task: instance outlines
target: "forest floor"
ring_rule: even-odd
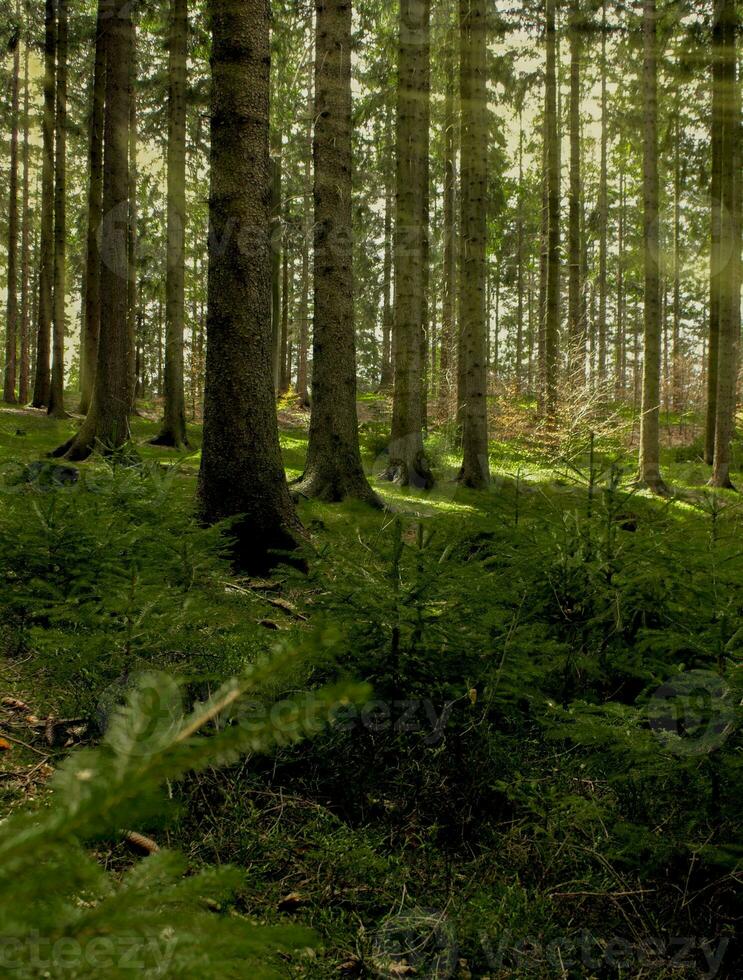
[[[109,699],[134,671],[155,665],[178,673],[197,688],[230,674],[279,643],[303,650],[295,689],[341,674],[371,681],[374,701],[354,722],[264,759],[186,780],[178,790],[180,810],[166,822],[138,829],[185,852],[193,864],[231,862],[246,870],[237,910],[270,921],[297,920],[314,928],[318,941],[286,972],[307,977],[703,977],[740,975],[741,735],[737,720],[743,640],[743,505],[736,494],[708,492],[693,419],[666,418],[662,468],[677,497],[657,499],[634,490],[633,418],[623,410],[592,436],[587,423],[550,437],[535,428],[529,407],[511,403],[491,445],[492,487],[481,494],[459,488],[449,428],[433,428],[428,447],[439,482],[431,493],[415,493],[375,480],[386,510],[302,501],[298,511],[311,536],[308,576],[280,568],[270,580],[240,580],[218,570],[221,595],[197,583],[211,560],[195,529],[183,561],[196,584],[182,605],[162,607],[152,537],[163,530],[161,547],[173,551],[190,516],[199,462],[200,425],[189,426],[190,450],[181,454],[148,445],[157,430],[155,406],[143,405],[131,428],[141,464],[133,474],[93,459],[73,486],[30,466],[68,438],[79,420],[54,421],[34,410],[0,407],[0,482],[8,505],[0,516],[0,554],[9,597],[0,610],[0,813],[43,801],[49,777],[64,754],[99,737]],[[372,480],[385,470],[388,402],[370,395],[359,402],[363,453]],[[280,408],[281,440],[288,478],[302,474],[309,416],[287,403]],[[134,860],[123,843],[99,844],[101,861],[114,870]],[[27,562],[41,571],[30,575],[21,628],[14,584]]]

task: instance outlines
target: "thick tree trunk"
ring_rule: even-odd
[[[48,406],[51,386],[50,361],[51,328],[53,312],[54,255],[54,157],[56,46],[56,0],[45,0],[44,79],[43,83],[44,101],[42,124],[42,152],[41,209],[39,259],[39,292],[35,372],[33,406],[39,408]]]
[[[210,233],[205,410],[199,489],[200,514],[208,524],[231,518],[237,565],[250,572],[263,570],[277,560],[276,552],[294,548],[301,530],[287,487],[281,456],[271,365],[270,177],[269,140],[270,9],[267,0],[210,0],[208,7],[212,34],[212,83]]]
[[[187,0],[171,0],[169,47],[169,77],[167,179],[166,339],[165,344],[164,382],[165,403],[162,428],[153,442],[158,445],[180,448],[188,445],[185,416],[184,369],[185,275],[186,185],[186,100],[187,78],[188,24]]]
[[[18,391],[19,402],[24,405],[29,401],[30,367],[30,233],[33,217],[30,211],[29,201],[30,193],[29,185],[30,179],[30,142],[29,91],[30,87],[29,68],[29,41],[27,33],[24,43],[24,86],[22,175],[22,211],[23,217],[21,255],[21,304],[20,321]]]
[[[312,406],[307,459],[304,474],[294,487],[297,493],[335,503],[351,496],[375,504],[379,501],[368,484],[361,461],[358,436],[352,256],[351,38],[352,16],[350,0],[316,0],[315,119],[313,148],[314,166],[314,308]]]
[[[427,168],[424,159],[427,143],[426,125],[428,116],[425,106],[430,96],[428,57],[430,24],[430,0],[401,0],[399,39],[399,63],[396,138],[396,218],[394,248],[395,290],[394,313],[394,336],[395,375],[391,445],[389,449],[389,465],[384,477],[401,485],[428,488],[433,485],[433,478],[423,450],[423,367],[422,359],[425,310],[423,266],[426,252],[427,230],[425,226]]]
[[[3,389],[3,401],[10,403],[16,402],[17,349],[18,335],[18,283],[17,268],[18,246],[18,163],[19,117],[20,53],[20,38],[17,34],[15,41],[11,82],[11,126],[9,188],[8,223],[7,294],[7,308],[5,358]],[[16,14],[20,23],[20,9],[17,3]]]
[[[569,297],[568,302],[569,346],[568,352],[570,383],[582,385],[585,381],[586,342],[585,325],[582,314],[581,249],[581,195],[580,84],[580,63],[582,47],[579,0],[573,0],[569,17],[570,73],[569,132],[570,138],[568,258]]]
[[[93,396],[87,416],[77,435],[53,454],[75,460],[85,459],[99,446],[106,451],[116,450],[128,441],[131,398],[129,383],[129,349],[127,324],[129,263],[128,258],[129,131],[131,87],[131,67],[134,51],[134,39],[130,5],[121,6],[114,0],[99,0],[105,22],[106,78],[104,128],[103,218],[101,228],[101,326]]]
[[[715,16],[713,20],[711,63],[711,182],[710,186],[711,208],[711,242],[710,259],[709,342],[707,352],[707,405],[704,455],[707,465],[713,465],[717,414],[720,314],[720,296],[722,276],[721,234],[722,222],[722,169],[724,112],[722,99],[723,81],[723,62],[722,58],[723,26],[718,10],[719,0],[715,0]]]
[[[92,397],[100,331],[101,306],[100,285],[101,270],[100,261],[99,237],[102,215],[103,173],[103,136],[106,71],[105,46],[105,26],[101,20],[101,9],[99,6],[96,29],[95,56],[91,100],[89,131],[88,217],[86,247],[85,298],[81,350],[81,397],[79,411],[87,415]]]
[[[64,405],[65,355],[66,272],[66,254],[67,238],[66,215],[66,157],[68,49],[68,15],[67,0],[57,0],[57,42],[55,135],[54,231],[53,345],[50,396],[47,414],[58,418],[67,417]]]
[[[657,19],[656,0],[644,0],[643,9],[644,52],[642,82],[644,102],[643,203],[644,304],[644,351],[639,468],[639,480],[642,485],[656,492],[667,492],[660,473],[660,366],[661,362],[660,279],[659,183],[658,176],[657,97]]]
[[[303,190],[303,228],[298,347],[297,358],[297,392],[300,405],[304,407],[309,406],[308,371],[309,318],[310,262],[310,243],[312,236],[310,197],[310,189],[312,178],[312,166],[311,153],[313,121],[312,64],[308,67],[307,94],[307,112],[304,185]]]
[[[740,143],[741,111],[739,87],[736,75],[736,39],[739,21],[735,0],[716,0],[715,15],[721,22],[721,67],[722,139],[721,198],[722,210],[720,255],[721,259],[719,298],[719,347],[717,411],[712,485],[720,488],[731,487],[731,445],[735,424],[740,338],[740,267],[741,247],[740,208],[740,174],[741,164]]]
[[[455,208],[456,181],[457,121],[455,114],[456,68],[456,50],[454,30],[447,17],[444,53],[445,64],[444,143],[443,238],[442,314],[440,349],[440,364],[439,409],[444,416],[451,412],[454,387],[454,370],[456,363],[454,338],[456,334],[456,303],[457,250]]]
[[[598,303],[597,372],[600,389],[603,396],[607,372],[607,269],[608,181],[607,171],[608,163],[607,88],[606,39],[607,26],[606,15],[606,0],[602,1],[601,78],[601,117],[600,162],[598,214],[599,222],[599,262]]]
[[[461,194],[460,308],[465,359],[465,401],[463,417],[463,462],[458,481],[465,486],[482,490],[489,482],[486,350],[487,315],[486,310],[487,181],[488,113],[486,81],[487,73],[487,0],[460,0],[460,86],[462,111]]]
[[[560,150],[557,107],[556,51],[557,47],[555,16],[555,0],[546,0],[546,64],[545,109],[548,220],[547,243],[544,349],[545,371],[545,389],[544,404],[546,419],[551,423],[555,421],[557,412],[559,356],[560,300]]]

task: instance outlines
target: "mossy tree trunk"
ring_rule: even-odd
[[[247,571],[262,570],[276,561],[275,550],[294,549],[301,530],[287,486],[280,451],[271,362],[270,164],[269,141],[270,8],[267,0],[210,0],[208,7],[212,38],[211,171],[207,342],[204,431],[198,494],[201,517],[209,524],[234,517],[235,562]]]
[[[106,63],[105,54],[105,32],[99,7],[96,28],[95,52],[89,126],[89,151],[88,214],[86,246],[85,296],[81,353],[81,395],[79,411],[87,415],[92,397],[100,331],[101,306],[100,285],[101,268],[98,238],[101,227],[103,183],[103,137]]]
[[[128,244],[129,201],[129,133],[131,86],[131,65],[134,54],[134,34],[130,5],[118,5],[117,0],[99,0],[105,30],[106,74],[104,128],[103,196],[101,234],[101,325],[92,401],[86,418],[77,434],[53,454],[73,460],[84,460],[99,446],[106,451],[118,449],[129,440],[129,418],[131,403],[129,380],[129,344],[127,323],[129,267]]]
[[[52,358],[51,381],[48,414],[58,418],[67,416],[64,405],[65,360],[66,269],[67,228],[66,219],[66,203],[67,187],[66,168],[68,44],[68,13],[67,0],[57,0],[57,41],[55,131],[54,223],[54,264]]]
[[[315,119],[313,147],[314,165],[314,306],[312,408],[305,473],[295,485],[296,492],[332,503],[352,496],[375,504],[377,500],[367,481],[361,461],[358,434],[352,255],[352,147],[351,46],[352,12],[350,0],[316,0]]]
[[[167,256],[166,279],[166,330],[164,372],[164,419],[160,432],[153,442],[158,445],[180,448],[188,445],[185,414],[184,371],[185,275],[186,183],[186,100],[187,78],[188,24],[187,0],[171,0],[169,34],[169,83],[167,173]]]
[[[667,491],[660,472],[660,390],[661,354],[660,232],[658,158],[657,105],[658,92],[657,73],[658,24],[656,0],[643,0],[643,34],[644,42],[642,88],[644,97],[643,126],[643,243],[644,273],[644,358],[643,365],[639,465],[639,483],[655,492],[663,493]]]
[[[489,482],[487,403],[487,355],[486,264],[488,185],[487,181],[488,121],[487,86],[487,0],[460,0],[461,188],[459,283],[461,332],[463,341],[465,391],[462,424],[463,461],[458,480],[465,486],[482,490]]]
[[[423,338],[426,309],[424,299],[425,278],[423,268],[426,252],[427,168],[424,158],[428,142],[426,126],[429,115],[426,106],[430,98],[429,46],[430,28],[430,0],[401,0],[400,8],[396,132],[396,215],[394,245],[394,388],[392,428],[388,467],[383,477],[401,485],[427,489],[433,485],[433,478],[423,449]]]

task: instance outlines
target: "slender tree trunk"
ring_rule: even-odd
[[[383,282],[382,339],[382,360],[380,380],[380,390],[385,391],[391,390],[393,383],[392,335],[393,329],[392,283],[392,250],[394,215],[394,168],[392,146],[392,111],[389,105],[386,109],[385,128],[385,201],[384,225]]]
[[[607,82],[606,35],[607,31],[606,0],[602,0],[601,82],[601,138],[598,215],[599,221],[598,345],[597,368],[599,384],[603,395],[607,372],[607,270],[608,182],[607,170],[608,142],[607,109]]]
[[[616,300],[615,362],[615,385],[617,398],[623,398],[626,394],[627,376],[625,313],[624,264],[624,174],[623,169],[620,165],[619,180],[618,223],[617,240],[617,264],[616,281],[617,285]]]
[[[231,526],[236,564],[249,572],[259,572],[279,560],[276,551],[294,550],[301,529],[287,487],[280,449],[271,360],[270,166],[269,143],[270,8],[266,0],[210,0],[208,7],[212,34],[212,81],[210,235],[205,412],[199,488],[200,514],[207,524],[237,517]],[[237,234],[251,234],[251,248],[222,247],[237,226]]]
[[[66,417],[64,405],[65,355],[66,269],[67,228],[66,223],[66,195],[67,191],[66,166],[68,21],[67,0],[57,0],[57,55],[55,137],[54,233],[53,349],[50,396],[48,414],[58,418]]]
[[[18,163],[19,117],[20,55],[20,34],[16,34],[14,43],[11,85],[11,128],[9,188],[8,225],[7,294],[7,307],[5,361],[3,391],[3,401],[10,403],[16,403],[17,348],[18,336],[18,281],[17,268],[18,246]],[[20,5],[16,3],[16,15],[18,24],[20,28]]]
[[[523,382],[523,351],[524,331],[523,327],[524,311],[524,243],[523,174],[523,121],[521,108],[519,114],[518,174],[517,236],[517,311],[515,365],[515,388],[517,396],[521,394]]]
[[[456,69],[456,51],[453,28],[447,16],[445,45],[443,54],[445,61],[444,144],[443,241],[442,309],[439,402],[439,410],[444,416],[451,411],[454,387],[455,345],[456,325],[455,320],[456,304],[457,249],[455,211],[456,177],[457,123],[455,111]]]
[[[660,257],[657,110],[658,87],[657,82],[657,19],[656,0],[643,0],[643,19],[644,53],[642,84],[644,99],[643,204],[644,292],[644,352],[640,441],[639,478],[641,484],[656,492],[666,492],[660,472],[660,347],[661,336],[660,309]]]
[[[722,204],[721,245],[719,344],[717,414],[712,485],[716,487],[731,487],[731,446],[735,425],[740,338],[740,267],[741,245],[740,210],[740,174],[741,162],[740,145],[741,111],[739,87],[736,75],[736,37],[740,26],[735,0],[716,0],[715,16],[722,22],[720,59],[722,63],[720,75],[722,111],[722,130],[721,199]]]
[[[303,193],[303,230],[302,257],[297,370],[297,392],[300,405],[304,407],[309,406],[308,371],[310,266],[310,244],[312,236],[312,223],[309,189],[312,183],[312,162],[311,155],[313,120],[312,64],[308,67],[307,94],[307,113],[304,186]]]
[[[127,229],[128,245],[127,321],[128,353],[128,378],[130,397],[130,411],[136,413],[135,399],[136,393],[136,331],[138,298],[137,281],[138,247],[138,204],[137,199],[138,177],[138,141],[136,28],[134,28],[133,38],[134,50],[131,67],[132,75],[130,91],[129,150],[129,192],[128,207],[129,213]]]
[[[401,485],[429,489],[433,480],[423,447],[423,368],[422,359],[425,310],[423,265],[426,253],[427,230],[425,226],[427,168],[423,159],[427,144],[426,124],[428,116],[425,106],[430,94],[428,64],[430,20],[430,0],[401,0],[400,14],[398,86],[396,138],[396,220],[394,249],[395,289],[394,326],[395,376],[391,443],[388,469],[383,476]]]
[[[681,238],[681,193],[682,187],[680,153],[680,129],[679,116],[681,108],[680,100],[677,96],[676,105],[677,114],[674,126],[674,223],[673,246],[673,307],[672,354],[672,400],[674,411],[679,412],[683,410],[682,362],[680,320],[681,316],[681,264],[680,260]]]
[[[282,228],[282,161],[281,154],[282,140],[280,132],[277,136],[277,152],[271,159],[271,261],[272,295],[271,317],[272,333],[272,365],[275,392],[278,396],[280,385],[281,308],[281,250]]]
[[[33,406],[37,408],[48,406],[51,386],[50,361],[51,328],[53,312],[54,255],[54,156],[56,45],[56,15],[57,5],[55,0],[45,0],[44,80],[43,84],[44,100],[42,123],[42,151],[41,210],[39,260],[39,293],[36,356]]]
[[[548,226],[545,331],[545,413],[549,422],[554,422],[557,411],[557,378],[559,365],[560,290],[560,147],[558,126],[557,101],[555,0],[546,0],[546,66],[545,111],[546,117]]]
[[[723,36],[723,23],[719,13],[719,0],[715,0],[715,16],[713,20],[711,64],[711,190],[711,245],[710,258],[709,343],[707,353],[707,406],[704,455],[707,465],[713,465],[717,414],[720,316],[720,296],[722,277],[721,233],[722,227],[722,169],[724,110],[722,98],[724,68],[722,56]]]
[[[132,66],[134,54],[134,33],[130,5],[121,6],[114,0],[99,0],[105,25],[106,77],[104,124],[103,217],[101,227],[101,326],[93,395],[89,411],[78,433],[53,454],[75,460],[86,459],[98,445],[109,451],[116,450],[128,441],[131,398],[129,378],[129,347],[127,323],[129,262],[128,256],[129,133]]]
[[[282,244],[282,287],[281,310],[281,330],[279,359],[280,363],[280,383],[279,390],[280,394],[285,394],[291,385],[290,370],[290,362],[288,349],[289,341],[289,304],[290,300],[289,279],[289,243],[285,220]]]
[[[581,284],[581,151],[580,128],[580,63],[582,47],[579,0],[573,0],[569,20],[570,62],[570,92],[569,115],[570,150],[569,211],[568,247],[569,295],[568,305],[570,382],[580,384],[585,383],[585,325],[582,317]]]
[[[29,290],[30,272],[30,234],[32,222],[29,200],[29,164],[30,160],[29,135],[30,128],[29,115],[29,91],[30,87],[29,68],[29,40],[27,31],[24,43],[24,85],[22,175],[22,211],[23,217],[21,255],[21,302],[19,347],[20,357],[18,378],[19,400],[23,406],[29,401],[30,370],[30,294]]]
[[[351,496],[376,504],[378,500],[367,482],[362,465],[358,436],[352,254],[351,44],[352,14],[350,0],[316,0],[315,119],[313,148],[314,166],[314,309],[312,407],[305,472],[295,486],[297,493],[335,503]]]
[[[186,205],[186,102],[187,80],[188,26],[187,0],[171,0],[170,14],[167,179],[166,339],[165,344],[164,385],[165,399],[163,424],[154,444],[180,448],[188,445],[185,415],[184,369],[185,289],[185,235],[187,218]]]
[[[101,21],[101,8],[99,6],[96,29],[95,56],[91,99],[89,145],[88,217],[86,247],[85,300],[81,349],[81,397],[79,411],[87,415],[92,397],[100,331],[101,304],[100,287],[100,253],[98,240],[102,216],[103,170],[103,137],[106,63],[105,58],[105,26]]]
[[[486,83],[487,67],[487,0],[460,0],[461,49],[460,54],[460,85],[462,113],[461,192],[460,312],[466,362],[465,403],[463,421],[463,461],[458,480],[465,486],[480,489],[489,484],[486,354],[486,265],[488,185],[487,180],[488,112]]]

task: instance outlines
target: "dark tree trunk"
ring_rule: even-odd
[[[392,334],[393,327],[392,286],[392,248],[394,216],[394,169],[392,147],[392,110],[387,106],[385,122],[385,154],[386,158],[385,177],[384,249],[383,258],[383,298],[382,321],[382,361],[380,377],[380,389],[385,392],[392,388],[393,382]]]
[[[129,132],[132,65],[134,50],[134,36],[130,5],[121,6],[113,0],[99,0],[105,24],[106,76],[104,126],[103,215],[101,230],[101,328],[92,402],[86,418],[75,437],[54,452],[76,461],[85,459],[99,446],[105,451],[116,450],[128,441],[131,398],[129,376],[129,347],[127,322],[129,262],[128,257]]]
[[[99,6],[96,29],[95,56],[91,100],[89,135],[88,217],[86,247],[85,299],[81,351],[81,397],[79,411],[87,415],[92,397],[100,331],[101,306],[100,285],[101,270],[98,238],[100,231],[102,211],[103,177],[103,137],[106,63],[105,54],[105,26],[101,20],[101,9]]]
[[[458,481],[469,488],[482,489],[489,483],[486,347],[487,320],[486,301],[486,262],[488,186],[487,182],[488,112],[486,83],[487,63],[487,0],[460,0],[460,25],[461,37],[460,60],[461,126],[461,239],[459,285],[461,327],[465,360],[465,398],[462,433],[463,461]]]
[[[656,0],[644,0],[643,19],[644,53],[642,83],[644,102],[643,202],[644,302],[644,352],[640,441],[639,480],[642,485],[656,492],[666,492],[660,472],[660,367],[661,363],[660,278],[659,258],[660,254],[657,113],[657,19]]]
[[[303,189],[302,258],[300,296],[298,351],[297,356],[297,392],[300,405],[304,407],[309,406],[308,371],[309,318],[310,262],[310,243],[312,235],[311,221],[310,190],[312,175],[312,164],[311,155],[313,112],[312,75],[311,64],[308,71],[307,90],[307,113],[304,184]]]
[[[454,370],[456,363],[454,338],[456,329],[455,325],[457,258],[455,217],[457,126],[455,111],[456,69],[456,48],[453,28],[447,17],[444,55],[445,61],[444,150],[443,231],[442,320],[441,325],[439,406],[442,414],[447,415],[451,411],[454,388]]]
[[[186,183],[186,100],[187,78],[188,24],[187,0],[171,0],[169,47],[169,83],[167,172],[168,176],[167,207],[166,329],[164,375],[164,418],[161,430],[153,442],[158,445],[180,448],[188,445],[185,415],[184,369],[185,273]]]
[[[423,365],[422,361],[425,308],[424,294],[425,280],[423,269],[426,251],[427,230],[425,226],[427,168],[424,157],[428,141],[426,127],[428,116],[425,105],[430,96],[428,56],[429,52],[430,0],[400,0],[399,62],[396,137],[396,217],[394,251],[395,286],[394,329],[395,374],[392,429],[388,468],[385,477],[401,485],[427,488],[433,485],[433,479],[423,450]]]
[[[270,175],[269,138],[270,9],[267,0],[210,0],[208,7],[212,34],[212,81],[210,231],[205,410],[199,489],[200,514],[208,524],[231,518],[236,564],[249,571],[261,571],[277,560],[276,552],[294,548],[301,529],[287,487],[281,456],[271,365]],[[250,248],[236,247],[234,236],[249,236]]]
[[[55,135],[54,229],[54,282],[53,305],[53,342],[50,396],[47,414],[59,418],[66,417],[64,405],[66,283],[66,254],[67,238],[66,215],[66,157],[68,49],[68,17],[67,0],[57,0],[57,42]]]
[[[721,235],[722,221],[722,170],[724,113],[722,97],[724,68],[722,56],[723,36],[723,22],[719,15],[719,0],[715,0],[715,15],[713,19],[711,65],[711,183],[710,187],[711,205],[711,245],[710,258],[709,343],[707,353],[707,405],[704,454],[707,465],[713,465],[717,414],[720,314],[720,295],[722,275]]]
[[[24,44],[24,89],[22,165],[23,169],[22,186],[22,210],[23,216],[21,258],[21,304],[19,349],[20,357],[18,379],[19,401],[23,406],[29,401],[30,366],[30,233],[33,217],[30,211],[29,200],[30,161],[29,134],[30,127],[29,114],[29,41],[27,32]]]
[[[6,340],[3,391],[3,401],[10,403],[16,403],[17,346],[18,336],[18,282],[17,269],[18,247],[18,163],[19,117],[20,53],[20,37],[16,34],[13,61],[11,84],[11,128],[8,221],[7,299]],[[20,10],[17,4],[16,13],[20,21]]]
[[[56,44],[56,0],[45,0],[44,80],[43,84],[44,100],[42,123],[42,161],[40,242],[39,249],[39,291],[36,354],[33,406],[39,408],[48,406],[51,386],[50,361],[51,328],[53,312],[54,255],[54,155]]]
[[[557,411],[559,354],[560,300],[560,152],[558,124],[557,103],[555,0],[546,0],[546,65],[545,110],[547,181],[547,236],[545,316],[544,342],[545,382],[544,404],[546,418],[551,422],[555,420]]]
[[[279,394],[285,394],[289,388],[291,383],[291,377],[289,353],[289,304],[290,300],[289,281],[289,241],[285,226],[282,241],[282,284],[281,313],[281,330],[279,358],[280,362],[280,377]]]
[[[723,217],[720,230],[722,267],[720,271],[719,298],[719,352],[716,426],[712,485],[719,488],[731,487],[731,445],[735,424],[740,338],[740,265],[741,243],[740,212],[740,172],[741,166],[740,143],[741,111],[739,87],[736,75],[736,41],[739,25],[736,0],[716,0],[715,17],[721,21],[720,81],[721,85],[722,121],[721,207]]]
[[[379,503],[367,481],[362,465],[358,436],[352,256],[351,38],[352,16],[350,0],[316,0],[315,119],[313,150],[314,162],[314,311],[312,405],[307,460],[304,474],[295,486],[297,493],[335,503],[351,496],[373,503]]]
[[[136,335],[138,292],[137,270],[138,258],[138,204],[137,200],[138,172],[137,158],[138,154],[137,72],[136,36],[136,28],[133,27],[133,52],[131,66],[129,136],[129,190],[128,195],[127,252],[128,256],[127,287],[127,353],[130,411],[135,414],[136,380]]]

